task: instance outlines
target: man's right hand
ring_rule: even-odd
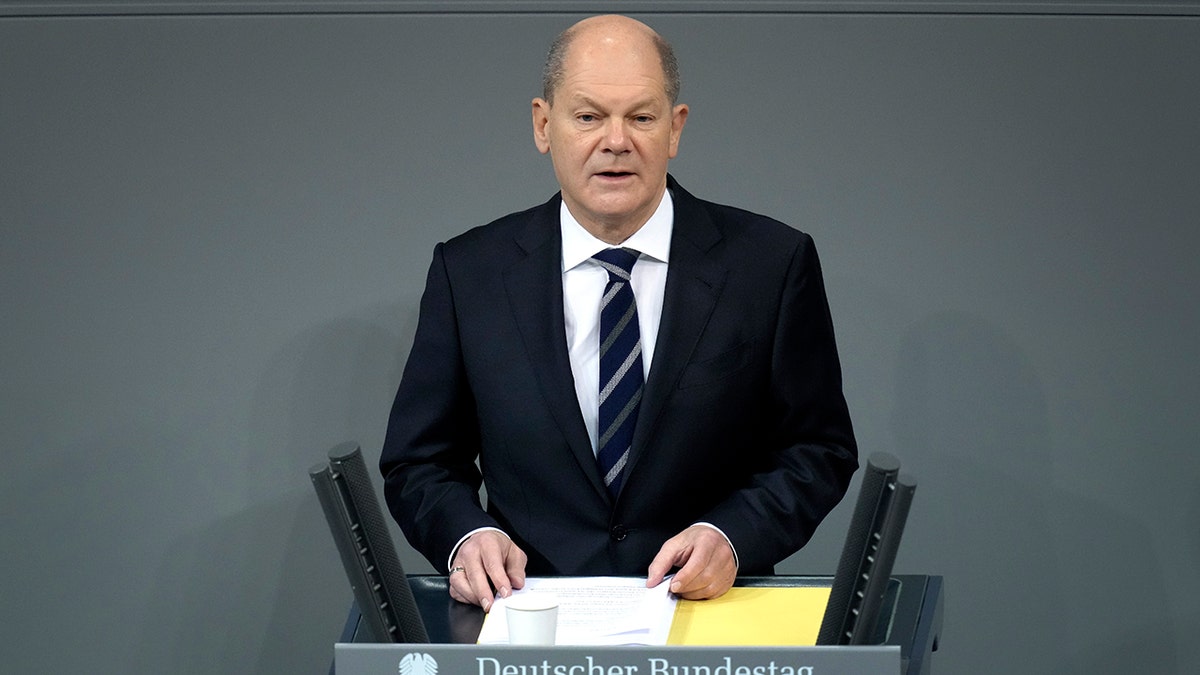
[[[485,612],[490,610],[494,596],[508,597],[513,590],[524,586],[527,555],[503,533],[493,530],[486,530],[471,535],[459,548],[451,566],[449,578],[449,590],[451,597],[460,602],[479,605]]]

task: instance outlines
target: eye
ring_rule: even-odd
[[[582,123],[591,123],[596,120],[596,116],[592,114],[588,113],[582,113],[577,116],[577,120]]]

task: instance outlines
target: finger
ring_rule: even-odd
[[[652,561],[648,568],[647,587],[651,588],[659,585],[673,566],[673,561],[675,556],[673,551],[669,551],[665,544]]]
[[[487,558],[500,556],[496,549],[493,533],[483,532],[470,537],[462,544],[451,567],[450,580],[452,596],[461,601],[481,606],[486,612],[495,598],[487,571]]]
[[[481,606],[487,612],[493,599],[493,593],[485,569],[481,553],[476,546],[469,547],[464,545],[455,559],[450,571],[449,578],[451,596],[458,601]]]
[[[687,556],[679,570],[674,575],[671,580],[671,591],[676,594],[685,596],[702,588],[710,583],[711,579],[707,578],[708,566],[711,556],[711,551],[706,551],[701,547],[690,547],[686,552]]]
[[[456,601],[462,603],[468,603],[470,602],[466,597],[460,590],[455,587],[454,582],[451,582],[449,589],[449,593],[452,598]]]
[[[512,544],[505,563],[505,569],[513,589],[519,589],[523,587],[525,582],[525,569],[527,562],[527,556],[521,549],[514,544]]]
[[[704,600],[714,598],[724,593],[724,590],[718,590],[719,586],[714,583],[700,588],[676,594],[681,598],[688,600]]]
[[[449,584],[449,594],[455,601],[472,604],[479,604],[477,598],[472,597],[470,586],[470,582],[462,568],[461,557],[455,560],[455,566],[453,566],[448,578]]]
[[[500,597],[507,597],[511,594],[512,584],[507,572],[505,558],[498,554],[490,554],[483,557],[483,569],[490,588],[494,588],[496,594]]]
[[[467,586],[464,594],[468,602],[481,606],[485,612],[489,611],[494,595],[488,576],[482,563],[476,563],[458,574],[466,578]]]
[[[701,600],[719,597],[728,591],[736,578],[736,568],[731,564],[727,565],[717,562],[708,567],[704,575],[693,582],[692,587],[678,594],[685,599],[694,600]],[[708,583],[700,583],[705,579]]]
[[[683,543],[682,535],[677,535],[664,543],[648,568],[647,587],[655,587],[660,584],[671,569],[687,559],[688,555]]]
[[[513,587],[519,587],[509,575],[510,566],[520,570],[522,585],[525,562],[525,554],[508,537],[501,535],[492,535],[480,540],[481,560],[483,567],[492,587],[500,597],[508,597]]]

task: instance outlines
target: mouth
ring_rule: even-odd
[[[619,171],[605,171],[594,174],[598,177],[606,179],[620,179],[630,177],[636,175],[631,172]]]

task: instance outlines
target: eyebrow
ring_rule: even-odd
[[[606,109],[606,107],[590,97],[583,94],[576,94],[571,97],[571,103],[575,105],[582,105],[599,109]],[[635,110],[650,107],[656,106],[657,102],[652,96],[648,98],[637,100],[630,108]]]

